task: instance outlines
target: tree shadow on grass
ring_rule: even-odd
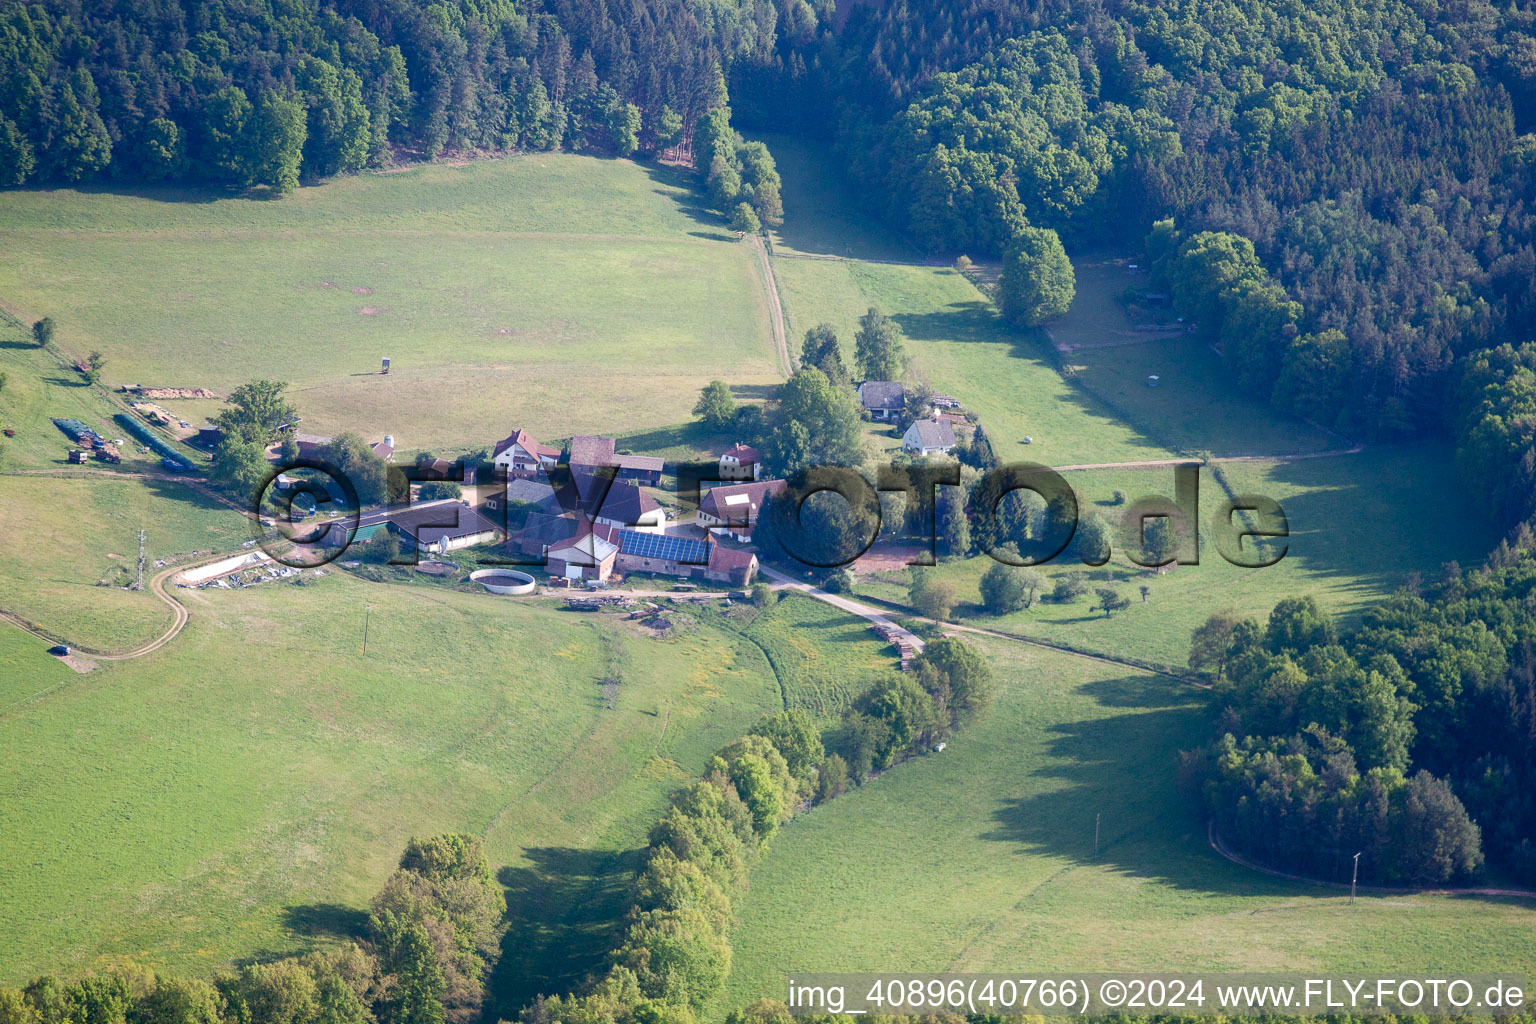
[[[1047,782],[1028,795],[1004,799],[991,815],[995,827],[983,837],[1010,845],[1017,854],[1060,856],[1080,863],[1105,865],[1124,875],[1149,879],[1180,890],[1227,896],[1294,895],[1298,885],[1269,878],[1226,861],[1207,846],[1204,816],[1197,799],[1181,791],[1177,777],[1177,751],[1196,748],[1210,736],[1210,715],[1201,696],[1162,677],[1139,675],[1088,682],[1077,691],[1123,713],[1060,723],[1048,729],[1048,762],[1031,775]],[[1097,825],[1098,853],[1093,849]]]
[[[50,376],[42,378],[44,383],[52,386],[64,388],[85,388],[90,386],[86,381],[59,376]]]
[[[602,972],[608,965],[608,957],[621,931],[632,893],[632,882],[641,864],[643,850],[609,851],[550,847],[525,850],[528,866],[502,868],[498,877],[507,890],[509,928],[503,940],[501,957],[488,983],[488,1019],[515,1019],[517,1012],[539,995],[563,994],[579,988],[586,979]]]
[[[365,910],[333,903],[320,903],[286,907],[284,913],[284,922],[289,931],[308,938],[341,939],[359,939],[365,937],[369,915]]]
[[[676,449],[685,448],[708,452],[718,452],[731,443],[726,432],[714,431],[698,420],[685,423],[657,428],[648,431],[620,436],[617,440],[617,447],[624,452],[647,454],[659,453],[676,454]]]
[[[658,193],[675,204],[678,210],[705,230],[689,232],[690,235],[710,239],[733,240],[733,236],[726,234],[720,216],[714,211],[705,206],[697,187],[697,179],[688,171],[682,168],[664,164],[648,163],[640,165],[648,177],[658,186]]]

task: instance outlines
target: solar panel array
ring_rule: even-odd
[[[663,535],[624,530],[620,532],[622,552],[634,556],[668,560],[683,564],[705,564],[708,559],[708,550],[706,541],[687,537]]]

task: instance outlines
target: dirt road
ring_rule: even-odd
[[[760,234],[753,234],[752,240],[761,268],[766,289],[772,331],[781,371],[786,378],[793,375],[794,363],[789,351],[783,309],[770,257]]]

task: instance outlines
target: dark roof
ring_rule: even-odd
[[[868,410],[893,411],[903,409],[905,401],[904,388],[902,382],[885,381],[864,381],[859,388],[859,395],[862,406]]]
[[[956,442],[954,431],[951,423],[946,420],[926,419],[915,421],[909,431],[916,433],[920,448],[951,448]]]
[[[518,478],[508,481],[502,493],[508,502],[519,502],[544,506],[548,510],[558,510],[558,502],[554,488],[547,483],[536,480]]]
[[[615,481],[604,499],[600,513],[601,517],[618,523],[629,524],[638,522],[643,514],[654,511],[660,507],[654,498],[640,489],[637,485],[627,481]]]
[[[530,513],[523,527],[517,534],[519,542],[526,547],[533,542],[545,545],[554,545],[562,542],[580,532],[583,526],[572,516],[534,512]]]
[[[498,526],[478,513],[465,502],[455,499],[445,499],[395,509],[387,521],[400,533],[415,537],[420,545],[429,545],[444,537],[451,539],[498,531]]]
[[[639,531],[620,529],[618,533],[621,551],[626,555],[662,559],[682,564],[705,565],[709,558],[707,541],[690,537],[652,534]]]
[[[576,435],[570,440],[570,456],[569,461],[571,465],[602,466],[614,465],[615,449],[615,438],[589,435]]]

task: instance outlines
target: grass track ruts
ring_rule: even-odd
[[[63,638],[49,634],[14,613],[0,609],[0,617],[28,633],[51,644],[67,644],[74,651],[97,660],[121,661],[141,657],[160,649],[176,637],[190,618],[190,611],[164,588],[165,581],[174,574],[230,556],[224,553],[192,563],[165,568],[150,579],[148,589],[173,611],[173,621],[170,627],[158,637],[137,647],[122,652],[106,652],[75,644]]]
[[[772,267],[772,263],[761,234],[753,234],[752,242],[762,273],[767,294],[772,332],[781,370],[786,378],[794,374],[794,361],[789,351],[783,308],[777,283]]]

